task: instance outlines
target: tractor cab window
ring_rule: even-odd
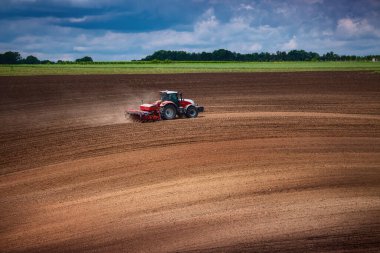
[[[161,99],[162,101],[166,101],[169,100],[169,95],[166,93],[161,93]]]
[[[177,93],[171,93],[169,94],[165,93],[161,93],[161,100],[164,101],[171,101],[175,103],[176,104],[178,104],[179,103],[178,98],[178,97]]]

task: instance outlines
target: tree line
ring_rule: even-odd
[[[20,52],[15,52],[9,51],[1,54],[0,52],[0,64],[54,64],[55,62],[48,60],[40,60],[36,57],[32,55],[30,55],[25,58],[21,57]],[[74,61],[75,62],[58,60],[57,63],[89,63],[93,62],[92,58],[88,56],[85,56],[85,57],[77,59]]]
[[[260,62],[283,61],[370,61],[374,59],[378,61],[380,60],[380,55],[357,56],[355,55],[339,55],[332,52],[321,55],[315,52],[308,52],[304,50],[292,50],[288,52],[282,51],[278,51],[275,53],[270,53],[266,52],[242,54],[223,49],[219,49],[212,52],[191,53],[183,51],[171,51],[163,50],[157,51],[141,60],[146,61],[158,60],[163,61],[167,60],[176,61],[245,61]]]
[[[278,51],[275,53],[270,53],[266,52],[242,54],[223,49],[219,49],[212,52],[203,52],[199,53],[180,51],[160,50],[137,61],[132,61],[136,63],[153,62],[188,61],[217,61],[260,62],[291,61],[369,61],[373,60],[380,61],[380,55],[369,55],[365,56],[347,55],[340,55],[330,52],[321,55],[315,52],[308,52],[304,50],[292,50],[288,52],[282,51]],[[56,63],[61,64],[73,64],[77,63],[82,64],[88,64],[101,63],[99,62],[94,62],[90,56],[79,58],[74,61],[67,61],[59,60],[56,62],[48,60],[39,60],[36,56],[30,55],[25,58],[21,57],[19,52],[8,51],[4,53],[0,54],[0,64],[52,64]],[[113,62],[100,62],[103,63],[115,63]],[[121,62],[125,64],[129,62]]]

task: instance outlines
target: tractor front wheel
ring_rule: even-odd
[[[168,120],[174,119],[176,116],[176,110],[175,106],[171,104],[168,104],[166,105],[162,108],[161,115],[163,119]]]
[[[190,118],[194,118],[198,116],[198,112],[196,108],[194,107],[196,106],[189,106],[186,111],[186,117]]]

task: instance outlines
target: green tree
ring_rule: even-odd
[[[227,50],[223,49],[218,49],[220,50],[215,50],[212,54],[212,56],[213,60],[220,61],[233,61],[235,58],[234,54],[231,52]]]
[[[27,56],[25,60],[23,62],[26,64],[39,64],[40,62],[40,60],[36,57],[32,55],[28,56]]]
[[[222,49],[211,52],[191,53],[184,51],[172,51],[160,50],[155,52],[151,55],[149,55],[142,59],[144,61],[151,61],[156,60],[158,63],[166,60],[179,61],[254,61],[258,62],[281,61],[330,61],[353,60],[359,61],[361,60],[372,61],[373,59],[378,60],[380,56],[376,55],[362,56],[352,56],[338,55],[333,52],[329,52],[321,56],[315,52],[308,52],[304,50],[292,50],[288,52],[282,51],[278,51],[275,53],[262,52],[260,53],[242,54]]]
[[[339,60],[340,57],[338,55],[331,51],[332,52],[329,52],[322,56],[322,59],[326,61],[335,61]]]
[[[39,62],[42,64],[54,64],[55,62],[48,60],[43,60]]]
[[[21,62],[22,58],[20,54],[21,53],[9,51],[2,54],[0,54],[0,64],[16,64]]]
[[[93,59],[91,57],[87,56],[86,56],[82,58],[80,58],[75,60],[76,63],[84,63],[93,62]]]

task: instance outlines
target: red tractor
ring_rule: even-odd
[[[144,104],[140,105],[140,110],[127,110],[126,115],[135,120],[143,122],[151,121],[155,121],[163,119],[166,120],[170,120],[176,118],[176,116],[185,116],[189,118],[193,118],[197,117],[199,112],[204,112],[204,107],[200,106],[190,99],[182,99],[182,93],[178,93],[177,91],[170,91],[166,90],[160,92],[160,99],[154,103],[150,104]]]

